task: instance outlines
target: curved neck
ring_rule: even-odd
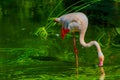
[[[79,37],[81,45],[85,47],[92,47],[90,46],[95,45],[99,54],[100,53],[102,52],[100,46],[97,41],[91,41],[88,43],[86,43],[84,39],[85,35],[85,31],[81,31],[80,34],[80,39]]]

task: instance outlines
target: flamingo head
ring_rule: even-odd
[[[104,56],[100,56],[99,59],[100,63],[99,61],[99,66],[102,67],[103,65],[104,60]]]

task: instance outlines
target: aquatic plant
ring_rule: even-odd
[[[39,27],[35,33],[36,37],[37,36],[40,34],[41,39],[47,39],[47,36],[48,34],[45,28],[46,27],[40,27],[40,29]]]

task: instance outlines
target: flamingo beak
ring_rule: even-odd
[[[62,27],[61,34],[62,39],[64,39],[65,35],[69,32],[69,29],[64,29],[66,28]]]

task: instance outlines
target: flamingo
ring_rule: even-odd
[[[87,31],[88,23],[88,19],[86,15],[84,13],[80,12],[76,12],[72,13],[69,13],[61,16],[57,18],[54,18],[54,21],[60,23],[62,26],[61,35],[63,40],[65,36],[69,31],[73,33],[73,37],[74,47],[74,52],[76,55],[76,64],[78,67],[78,51],[76,47],[76,42],[74,34],[74,32],[79,32],[80,33],[79,36],[79,40],[80,44],[84,47],[90,47],[94,45],[94,47],[95,45],[98,53],[98,56],[99,62],[98,66],[103,66],[104,62],[104,56],[100,46],[98,42],[96,41],[91,41],[88,43],[86,43],[84,39],[86,31]]]

